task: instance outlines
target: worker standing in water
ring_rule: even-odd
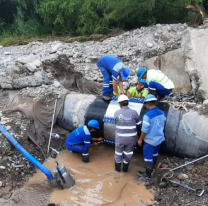
[[[147,80],[146,81],[148,85],[149,93],[155,95],[157,98],[157,95],[159,95],[159,99],[163,98],[165,96],[170,94],[174,88],[174,85],[172,81],[164,74],[159,70],[156,70],[152,69],[148,70],[145,68],[139,68],[137,72],[138,79],[138,83],[141,79]]]
[[[146,97],[148,95],[148,91],[145,87],[146,81],[142,79],[137,83],[136,87],[131,87],[127,92],[128,99],[129,98],[142,98],[142,99]]]
[[[128,102],[128,97],[125,95],[120,95],[118,99],[118,103],[119,103],[121,109],[115,112],[114,118],[115,118],[116,129],[115,144],[115,170],[119,172],[121,171],[121,164],[123,160],[123,172],[127,172],[128,170],[129,165],[131,157],[133,153],[134,148],[137,137],[137,125],[141,124],[140,117],[136,111],[129,108],[128,106],[129,100]]]
[[[67,138],[66,137],[65,144],[67,149],[73,152],[78,152],[82,153],[82,161],[86,163],[90,162],[89,161],[89,147],[91,147],[99,144],[95,141],[102,141],[105,139],[101,137],[99,138],[95,138],[91,137],[91,133],[97,131],[95,130],[99,130],[99,122],[96,120],[90,120],[87,126],[82,126],[76,129],[72,132],[71,132]],[[91,141],[95,143],[91,144]]]
[[[156,164],[158,153],[161,143],[165,140],[164,135],[164,129],[166,118],[164,115],[163,111],[159,110],[155,105],[157,100],[155,96],[153,95],[148,95],[144,100],[144,104],[147,110],[148,110],[146,114],[144,115],[142,125],[141,134],[137,144],[142,147],[142,141],[144,140],[143,152],[144,160],[146,164],[146,171],[144,172],[138,171],[138,176],[146,178],[150,178],[155,164]]]
[[[127,68],[125,66],[120,59],[112,55],[104,55],[106,56],[102,56],[97,63],[98,68],[99,68],[103,75],[103,84],[102,95],[105,100],[110,100],[113,95],[113,91],[115,91],[116,95],[119,96],[117,86],[119,86],[121,94],[124,94],[122,81],[127,80],[128,77],[130,73],[130,70]]]

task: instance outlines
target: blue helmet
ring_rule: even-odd
[[[93,119],[88,122],[88,126],[89,126],[93,128],[100,129],[99,126],[99,122],[97,120]]]
[[[140,83],[140,82],[143,83],[144,87],[144,88],[148,88],[147,82],[143,79],[142,79],[137,82]]]
[[[127,80],[128,76],[129,76],[130,72],[129,68],[123,68],[121,72],[122,81],[123,80]]]
[[[157,101],[157,99],[154,95],[150,94],[146,96],[144,100],[144,104],[148,102],[155,101]]]
[[[141,83],[140,82],[144,84],[145,86],[146,82],[144,79],[142,79],[137,82]]]
[[[147,70],[146,68],[139,68],[137,72],[138,79],[138,83],[140,81],[142,77],[145,73]]]

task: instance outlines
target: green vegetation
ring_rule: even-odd
[[[202,16],[200,13],[208,10],[208,0],[121,0],[0,0],[0,45],[23,44],[33,40],[44,39],[45,37],[52,36],[49,38],[61,38],[66,42],[70,42],[74,40],[73,36],[77,36],[76,41],[83,41],[93,38],[88,35],[97,34],[107,34],[111,33],[115,30],[129,30],[143,26],[147,26],[157,23],[185,23],[200,24],[202,21]],[[186,8],[187,5],[192,5],[192,7]]]

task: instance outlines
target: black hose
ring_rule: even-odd
[[[56,168],[57,169],[59,176],[60,174],[60,177],[63,183],[65,184],[66,182],[61,172],[58,167],[58,162],[56,160],[56,165],[57,163]]]

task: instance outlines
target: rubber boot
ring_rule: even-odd
[[[89,161],[89,155],[84,155],[86,156],[82,155],[82,160],[84,163],[88,163]]]
[[[123,172],[127,172],[128,171],[129,163],[123,163]]]
[[[118,172],[122,171],[121,170],[121,163],[116,163],[115,161],[115,170]]]
[[[156,156],[153,156],[153,160],[154,164],[153,162],[155,168],[156,165],[157,159],[157,157]]]
[[[144,177],[146,179],[150,179],[151,178],[151,174],[153,170],[154,164],[150,163],[146,163],[146,171],[144,172],[138,171],[137,173],[139,177]]]

